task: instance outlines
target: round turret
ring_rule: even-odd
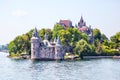
[[[40,39],[38,35],[37,29],[35,28],[33,35],[31,39],[31,59],[37,59],[37,58],[39,54],[40,41]]]

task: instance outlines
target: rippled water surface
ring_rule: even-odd
[[[120,80],[120,59],[101,59],[95,60],[97,59],[92,60],[78,61],[63,61],[59,62],[53,61],[41,61],[33,62],[30,60],[18,60],[10,59],[5,56],[8,54],[4,53],[0,53],[0,80]]]

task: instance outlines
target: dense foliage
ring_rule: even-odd
[[[30,45],[30,40],[32,36],[33,30],[31,30],[27,33],[22,35],[17,36],[14,40],[10,42],[8,46],[10,56],[13,52],[13,54],[19,54],[23,53],[30,54],[31,50],[30,52],[31,43]]]
[[[93,29],[94,39],[93,43],[89,43],[89,39],[90,39],[88,35],[79,31],[77,28],[72,28],[64,29],[64,27],[58,24],[54,25],[54,26],[53,30],[49,29],[42,29],[38,31],[39,33],[39,35],[42,39],[43,41],[45,32],[48,36],[48,40],[51,41],[53,41],[55,37],[60,37],[61,41],[61,42],[65,47],[66,50],[65,51],[70,53],[73,54],[77,54],[82,57],[83,56],[90,56],[94,55],[95,56],[102,55],[106,56],[115,55],[120,55],[120,32],[117,33],[108,40],[108,39],[105,34],[102,34],[99,29]],[[10,55],[13,54],[24,54],[22,53],[30,54],[31,50],[30,47],[31,49],[30,40],[32,36],[33,30],[33,29],[31,30],[25,34],[18,36],[12,41],[9,43],[8,47]]]

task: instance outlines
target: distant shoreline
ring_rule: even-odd
[[[8,53],[8,50],[1,50],[0,52],[7,53]]]

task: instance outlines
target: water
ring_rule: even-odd
[[[63,61],[59,62],[53,61],[45,61],[33,62],[30,60],[16,60],[7,58],[5,53],[0,53],[0,80],[120,80],[120,59],[102,59],[94,60],[76,61]]]

